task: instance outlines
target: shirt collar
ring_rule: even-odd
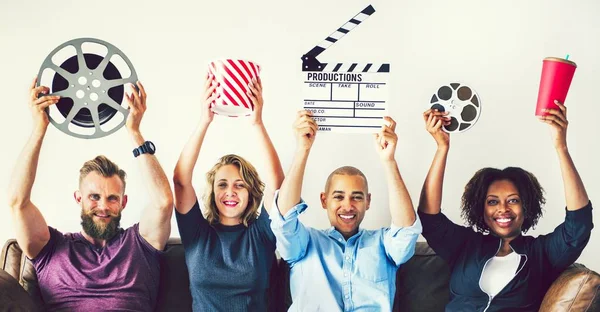
[[[489,234],[484,236],[487,241],[492,243],[486,244],[486,254],[490,254],[494,255],[497,253],[501,239],[493,234]],[[509,243],[511,247],[516,253],[521,254],[525,254],[525,239],[522,234],[520,234]]]
[[[330,228],[325,231],[328,235],[330,237],[338,241],[345,241],[345,239],[343,235],[332,226]],[[358,232],[354,235],[348,239],[348,242],[358,239],[364,232],[365,230],[359,227]]]

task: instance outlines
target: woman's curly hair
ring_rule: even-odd
[[[542,206],[545,204],[544,191],[534,175],[529,172],[517,167],[508,167],[502,170],[488,167],[478,170],[466,185],[462,198],[461,211],[462,218],[466,221],[469,226],[475,226],[476,230],[483,233],[488,233],[490,230],[484,220],[484,210],[486,197],[489,186],[494,182],[500,180],[510,180],[516,187],[520,195],[524,216],[524,221],[521,230],[524,234],[536,225],[543,212]]]

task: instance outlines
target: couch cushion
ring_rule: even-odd
[[[581,264],[574,264],[567,269],[556,279],[547,292],[540,307],[540,311],[569,311],[573,312],[578,311],[600,311],[600,275]]]
[[[22,252],[15,239],[10,239],[4,245],[1,256],[0,267],[13,277],[29,295],[32,301],[40,310],[43,306],[43,302],[36,275],[35,270],[32,264]]]
[[[2,251],[2,257],[0,260],[0,268],[10,274],[14,278],[19,280],[20,276],[20,272],[22,251],[18,245],[15,239],[9,239],[5,244]]]
[[[36,305],[26,291],[21,286],[14,277],[4,270],[0,270],[0,306],[3,311],[38,311]]]
[[[396,295],[394,301],[394,311],[444,311],[445,307],[449,300],[449,284],[450,272],[446,262],[436,255],[434,251],[428,246],[426,242],[417,242],[415,254],[410,260],[401,266],[397,272],[396,281]]]

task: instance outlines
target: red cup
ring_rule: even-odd
[[[544,116],[549,114],[543,111],[545,109],[559,109],[557,105],[553,102],[556,100],[564,104],[573,76],[577,66],[574,62],[564,59],[552,57],[548,57],[543,60],[543,64],[535,116]]]
[[[212,111],[220,115],[233,117],[250,115],[253,110],[254,106],[250,98],[246,93],[250,91],[249,84],[254,79],[258,79],[260,71],[260,66],[253,62],[245,60],[223,59],[225,60],[217,60],[210,63],[208,71],[213,80],[212,83],[217,85],[215,91],[219,96],[211,105]]]

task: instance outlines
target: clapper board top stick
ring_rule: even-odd
[[[303,85],[304,109],[311,111],[320,131],[372,133],[378,131],[382,124],[382,118],[387,114],[387,82],[390,70],[390,65],[386,63],[368,63],[364,64],[354,63],[321,63],[317,58],[320,54],[349,33],[375,12],[373,6],[369,5],[345,23],[316,46],[302,56],[302,68],[304,79]]]
[[[370,5],[364,9],[327,37],[320,43],[304,55],[302,57],[303,62],[302,67],[302,71],[322,71],[339,72],[345,64],[343,63],[334,63],[330,64],[326,63],[322,63],[317,60],[317,56],[323,52],[336,42],[342,38],[373,14],[375,11],[374,6]],[[351,63],[344,72],[389,72],[389,64],[377,64],[369,63],[360,65],[356,63]]]

